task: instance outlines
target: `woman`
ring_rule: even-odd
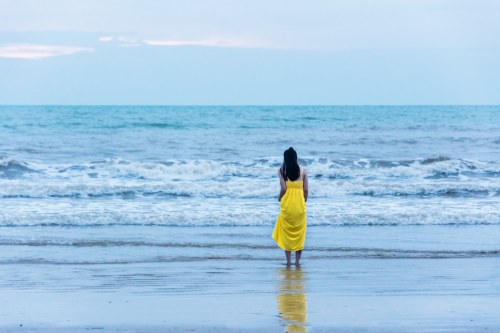
[[[280,206],[280,212],[278,216],[272,236],[278,246],[284,250],[287,262],[287,266],[291,266],[291,252],[295,250],[296,254],[295,265],[300,265],[301,254],[304,247],[306,232],[306,203],[308,195],[308,179],[306,170],[298,165],[296,151],[291,147],[284,152],[284,161],[279,170],[279,175],[281,191],[279,196]]]

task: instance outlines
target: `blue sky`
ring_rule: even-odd
[[[338,1],[182,0],[176,1],[132,0],[0,0],[0,104],[500,104],[500,0],[360,0]]]

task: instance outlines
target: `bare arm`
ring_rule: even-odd
[[[286,185],[281,172],[281,167],[278,171],[279,175],[280,187],[279,201],[281,201],[281,199],[284,195],[286,191]]]
[[[303,182],[303,186],[304,198],[307,203],[308,195],[308,175],[306,170],[304,168]]]

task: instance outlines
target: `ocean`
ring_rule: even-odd
[[[305,261],[317,258],[440,258],[500,256],[500,106],[0,106],[0,264],[102,264],[209,260],[282,260],[282,255],[270,237],[279,208],[277,171],[282,162],[283,151],[292,145],[297,150],[300,164],[308,170],[310,181],[308,208],[308,232]]]
[[[396,331],[452,328],[461,331],[500,327],[497,310],[500,303],[500,106],[0,106],[0,330],[20,331],[25,328],[59,332],[122,327],[190,328],[194,326],[228,328],[307,331],[310,327],[383,327]],[[308,228],[301,269],[282,269],[285,258],[270,236],[280,207],[278,173],[284,150],[292,146],[298,151],[299,163],[308,170],[310,191],[307,206]]]

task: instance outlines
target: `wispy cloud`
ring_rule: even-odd
[[[140,45],[159,46],[173,47],[184,46],[220,47],[223,48],[280,48],[276,45],[271,45],[260,42],[254,41],[240,40],[218,39],[184,40],[186,39],[139,39],[122,36],[101,36],[98,41],[109,43],[107,42],[117,42],[119,46],[130,47],[135,47]]]
[[[264,45],[263,43],[250,42],[246,41],[230,40],[207,39],[205,40],[144,40],[143,42],[148,45],[155,46],[194,46],[215,47],[238,48],[272,48],[268,45]]]
[[[142,41],[138,39],[125,36],[103,36],[98,39],[98,40],[105,43],[116,42],[120,45],[118,46],[127,47],[136,47],[141,45]]]
[[[52,45],[30,44],[10,44],[8,45],[0,45],[0,58],[30,59],[40,59],[58,56],[69,55],[82,52],[91,52],[95,51],[91,48],[85,47],[72,46]]]
[[[103,36],[98,39],[98,40],[102,42],[109,42],[113,41],[115,37],[111,36]]]

